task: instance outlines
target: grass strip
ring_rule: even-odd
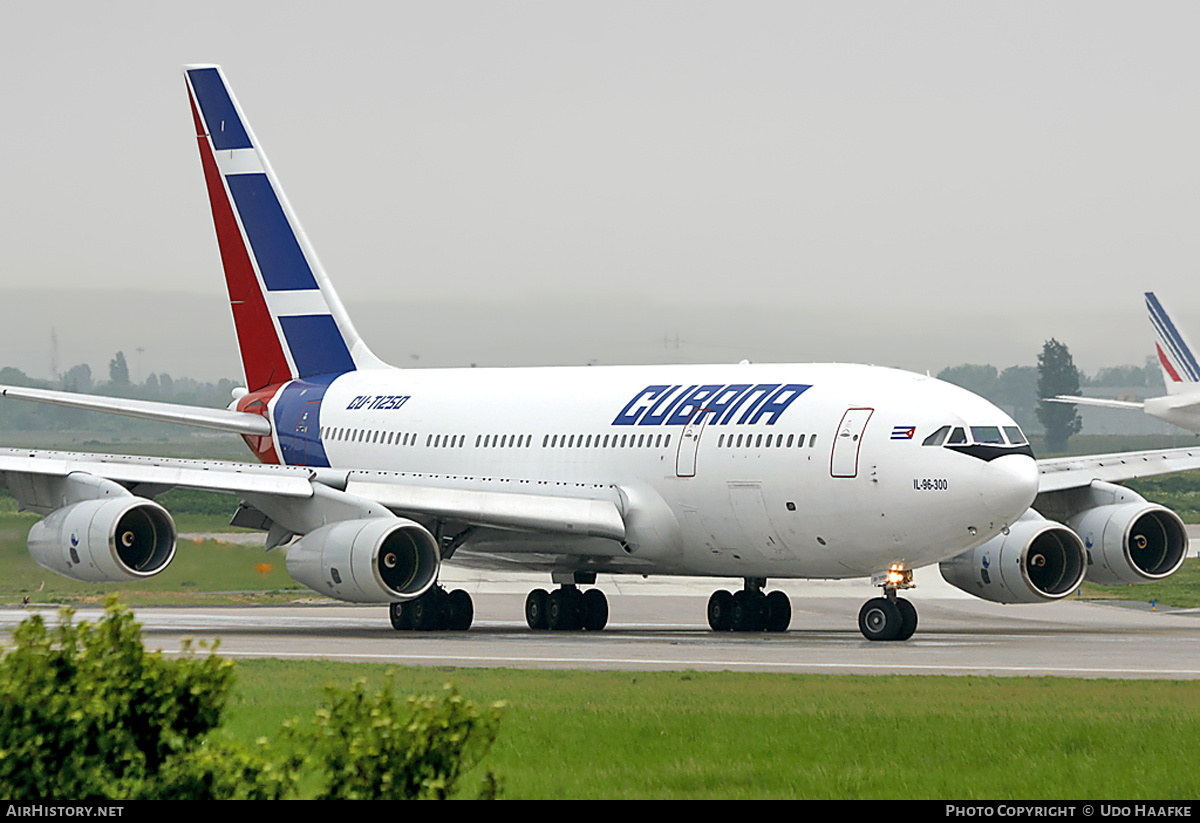
[[[867,677],[687,672],[643,673],[392,667],[397,688],[408,693],[428,693],[452,681],[467,699],[509,703],[496,744],[485,765],[503,777],[507,799],[629,799],[633,798],[746,799],[795,798],[846,799],[1198,799],[1200,784],[1190,772],[1200,756],[1200,682],[901,676]],[[248,742],[273,735],[285,718],[311,716],[326,684],[345,686],[358,676],[380,685],[384,665],[262,660],[238,662],[239,680],[228,732]],[[463,783],[468,791],[478,782],[474,775]]]

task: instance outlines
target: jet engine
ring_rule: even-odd
[[[435,583],[440,565],[440,554],[436,540],[431,533],[415,521],[393,517],[375,517],[366,519],[339,521],[309,532],[290,546],[287,552],[286,565],[292,578],[311,589],[343,601],[365,603],[391,603],[412,600],[423,594]]]
[[[1105,585],[1146,583],[1167,577],[1179,569],[1186,556],[1188,541],[1185,525],[1177,515],[1164,507],[1147,502],[1139,497],[1137,502],[1101,506],[1085,510],[1069,520],[1068,524],[1082,537],[1088,560],[1086,573],[1089,581]]]
[[[999,603],[1031,603],[1058,600],[1075,591],[1084,579],[1086,558],[1083,543],[1076,533],[1062,524],[1047,520],[1031,509],[1004,534],[999,535],[978,547],[941,563],[939,568],[944,579],[952,585],[977,597]]]
[[[174,522],[166,510],[151,500],[131,496],[86,500],[53,511],[31,528],[28,539],[29,552],[40,566],[75,580],[86,582],[119,582],[143,579],[162,572],[174,557],[176,549],[176,531]]]

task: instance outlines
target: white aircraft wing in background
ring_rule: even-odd
[[[1161,368],[1168,394],[1149,398],[1141,402],[1076,396],[1059,396],[1048,400],[1061,403],[1143,411],[1148,415],[1196,433],[1200,433],[1200,365],[1190,344],[1182,332],[1175,325],[1164,306],[1154,293],[1146,292],[1145,299],[1148,313],[1155,336],[1156,356]]]

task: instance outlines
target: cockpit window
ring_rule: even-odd
[[[944,446],[948,447],[977,445],[988,446],[1028,446],[1028,440],[1018,426],[958,426],[944,425],[931,433],[922,442],[922,446]]]
[[[1003,445],[1005,442],[999,426],[971,426],[971,433],[975,443]]]
[[[1009,441],[1013,445],[1025,445],[1027,441],[1020,428],[1016,426],[1012,426],[1010,427],[1004,427],[1004,431]]]
[[[929,435],[922,443],[923,446],[941,446],[950,430],[950,426],[946,425]]]

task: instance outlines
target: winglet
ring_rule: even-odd
[[[1188,389],[1190,385],[1200,382],[1200,366],[1187,339],[1175,326],[1162,303],[1152,292],[1146,292],[1145,298],[1151,324],[1155,334],[1156,355],[1162,369],[1168,394],[1175,394]]]
[[[248,389],[252,392],[293,379],[383,366],[360,338],[320,264],[219,65],[189,65],[184,72]]]

